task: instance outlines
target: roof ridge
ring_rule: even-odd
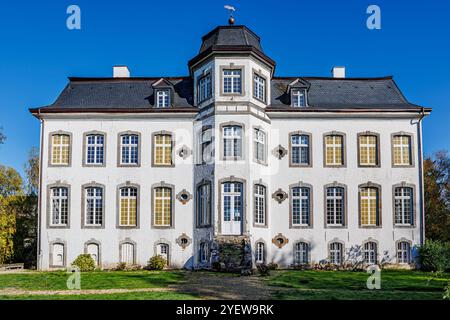
[[[366,81],[375,80],[393,80],[393,76],[373,77],[362,77],[342,78],[324,77],[306,76],[304,77],[300,76],[294,77],[296,76],[290,77],[275,76],[274,75],[273,80],[293,80],[297,79],[314,80],[324,80],[349,81],[354,80],[359,81],[363,81],[368,80]]]
[[[177,76],[166,77],[162,76],[158,76],[156,77],[132,77],[126,78],[120,77],[122,78],[106,77],[68,77],[69,81],[72,82],[89,82],[89,81],[93,82],[112,81],[117,82],[124,81],[122,82],[131,81],[158,81],[162,79],[173,80],[182,80],[191,79],[191,77],[189,76],[183,76],[175,77]]]

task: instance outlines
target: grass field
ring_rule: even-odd
[[[155,300],[226,299],[256,299],[307,300],[312,299],[326,300],[343,299],[358,300],[375,299],[399,300],[410,299],[441,300],[446,286],[450,281],[450,274],[444,274],[437,278],[430,273],[386,270],[381,272],[381,290],[368,290],[365,284],[369,275],[364,272],[306,271],[285,270],[287,271],[273,271],[269,277],[254,276],[248,277],[240,277],[235,275],[207,272],[170,271],[160,272],[139,271],[133,272],[102,272],[82,273],[81,278],[81,292],[70,292],[66,285],[68,275],[63,272],[37,272],[0,274],[0,300],[18,299],[23,300]]]

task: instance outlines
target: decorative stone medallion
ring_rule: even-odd
[[[192,243],[192,239],[189,237],[184,233],[181,236],[176,239],[176,243],[184,250],[185,249]]]
[[[192,199],[192,195],[186,190],[184,189],[178,193],[176,197],[182,204],[186,204],[188,202]]]
[[[177,152],[178,154],[181,158],[186,159],[192,154],[192,151],[185,145],[183,145]]]
[[[287,151],[283,146],[279,145],[279,146],[274,149],[273,148],[272,154],[280,160],[285,156],[287,155]]]
[[[272,243],[276,246],[281,249],[283,246],[289,243],[289,239],[288,239],[280,233],[272,239]]]
[[[274,199],[280,204],[285,200],[288,198],[288,194],[285,192],[280,188],[272,194],[272,198]]]

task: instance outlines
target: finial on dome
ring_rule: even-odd
[[[230,26],[234,25],[235,21],[233,14],[236,10],[233,6],[229,5],[226,5],[223,7],[229,11],[229,14],[230,16],[228,22]]]

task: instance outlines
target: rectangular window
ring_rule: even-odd
[[[344,153],[343,136],[339,135],[329,135],[325,137],[325,150],[326,156],[325,161],[325,165],[330,166],[339,166],[344,165]]]
[[[85,189],[85,196],[86,200],[85,207],[86,216],[85,219],[85,224],[88,226],[102,226],[103,222],[103,189],[99,187],[89,187]]]
[[[199,257],[200,263],[207,263],[208,261],[208,257],[209,253],[208,244],[205,242],[201,242],[199,248]]]
[[[330,263],[332,264],[339,265],[342,263],[343,259],[343,246],[342,244],[338,242],[335,242],[330,244],[330,250],[329,254],[330,258]]]
[[[265,91],[266,89],[265,84],[266,80],[262,77],[255,73],[253,79],[253,97],[262,101],[265,102]]]
[[[255,263],[259,264],[264,263],[264,255],[265,257],[264,248],[264,243],[260,242],[259,241],[256,245]]]
[[[411,141],[411,137],[407,135],[397,135],[393,137],[393,155],[394,165],[398,165],[400,166],[405,165],[407,166],[412,165],[412,160]]]
[[[254,129],[254,156],[257,162],[266,163],[266,133],[260,129]]]
[[[310,137],[307,135],[293,134],[295,135],[291,135],[291,157],[293,165],[310,165]]]
[[[51,226],[68,226],[68,212],[69,208],[68,204],[69,198],[68,192],[68,188],[64,187],[54,187],[56,188],[51,188],[50,192],[51,198]]]
[[[197,190],[197,216],[198,226],[209,226],[211,223],[211,183],[206,183],[199,186]]]
[[[86,164],[93,165],[102,165],[104,162],[104,135],[100,134],[93,134],[91,135],[87,135],[86,138]]]
[[[360,135],[358,139],[359,145],[359,164],[362,166],[374,166],[378,165],[378,140],[377,136],[373,135]]]
[[[137,189],[138,188],[126,187],[120,189],[120,197],[119,202],[120,200],[119,225],[122,226],[137,226],[137,198],[138,194]]]
[[[199,79],[198,87],[198,101],[199,103],[211,98],[212,94],[212,81],[211,74],[209,74]]]
[[[242,94],[242,81],[241,77],[243,72],[239,69],[226,69],[224,70],[223,71],[223,92],[227,94]]]
[[[254,194],[255,208],[254,206],[255,214],[255,224],[260,225],[265,225],[266,221],[266,190],[265,186],[258,184],[257,183],[254,187]]]
[[[360,222],[362,226],[375,226],[379,225],[379,192],[378,188],[372,188],[369,187],[365,188],[360,188],[360,208],[361,212],[360,214],[361,220]]]
[[[398,242],[397,247],[397,262],[400,264],[409,264],[410,262],[410,256],[411,250],[410,243],[405,241],[400,241],[402,242]]]
[[[139,136],[134,134],[125,134],[120,136],[120,140],[121,146],[120,145],[121,155],[121,165],[137,165],[139,162]]]
[[[52,134],[52,146],[51,165],[69,165],[70,161],[70,136],[66,134]]]
[[[200,140],[200,150],[201,154],[200,155],[201,163],[206,164],[206,163],[210,163],[211,159],[212,151],[211,149],[212,145],[212,130],[209,128],[204,128],[201,133]]]
[[[326,189],[326,204],[327,226],[344,226],[344,188],[340,187],[330,187]]]
[[[299,242],[295,244],[294,259],[294,263],[297,265],[308,264],[308,258],[309,252],[308,254],[309,246],[307,243],[303,242]]]
[[[230,158],[236,159],[237,158],[242,158],[242,127],[238,126],[227,126],[223,128],[223,142],[224,152],[223,152],[225,159]]]
[[[166,108],[170,106],[170,90],[157,90],[157,107],[160,108]]]
[[[170,227],[172,224],[172,189],[165,187],[159,187],[154,189],[154,225],[160,227]]]
[[[295,107],[299,108],[307,106],[306,105],[306,98],[305,91],[303,90],[292,90],[291,96],[292,102],[292,106]]]
[[[395,218],[395,225],[402,225],[409,226],[413,225],[413,189],[409,187],[398,187],[394,189],[394,196]]]
[[[157,165],[165,166],[173,164],[172,153],[172,136],[169,134],[158,134],[154,136],[154,165],[159,166]]]
[[[294,187],[291,192],[292,194],[291,198],[292,204],[292,226],[310,226],[310,189],[306,187]]]
[[[372,265],[377,263],[377,244],[374,242],[366,242],[364,245],[364,262],[367,264]]]

